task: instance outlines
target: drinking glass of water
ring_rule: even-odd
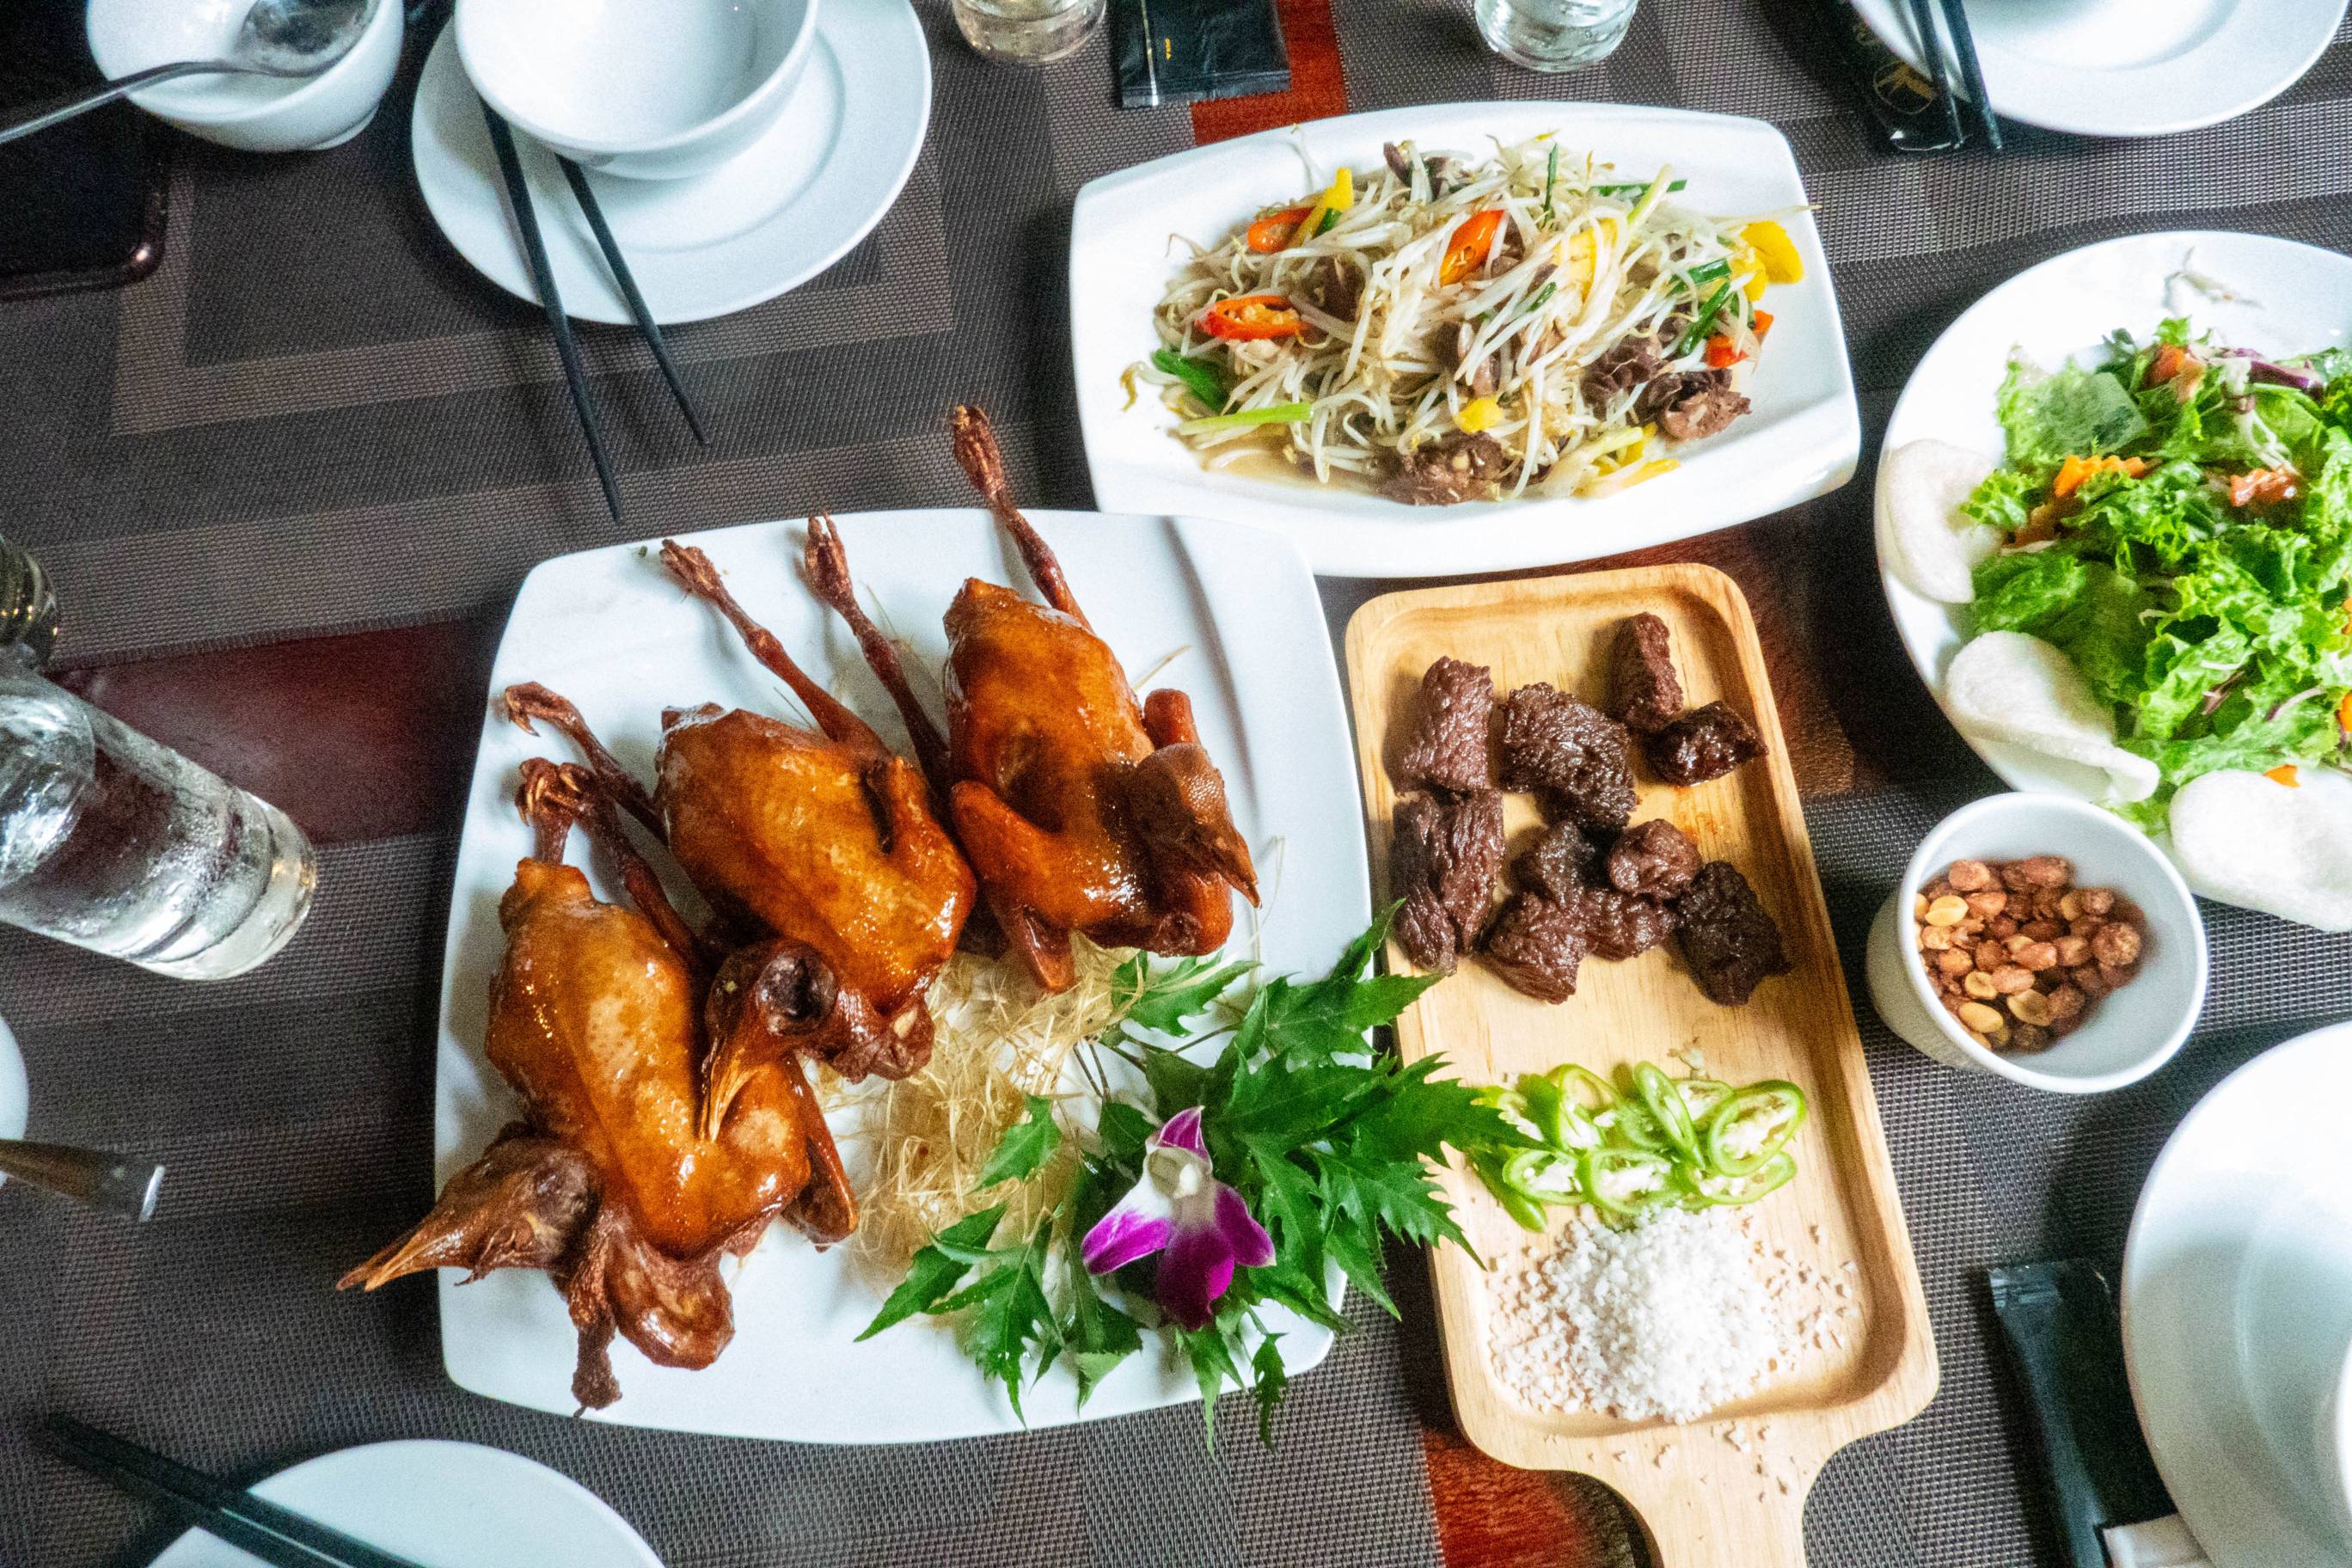
[[[1039,64],[1061,58],[1075,51],[1092,33],[1105,15],[1105,0],[950,0],[950,9],[961,32],[974,50],[987,58],[1005,63]]]
[[[53,591],[37,561],[19,547],[0,537],[0,668],[11,658],[37,666],[46,661],[54,647],[58,616]]]
[[[71,695],[0,651],[0,921],[184,979],[221,979],[245,973],[274,955],[289,941],[309,912],[316,880],[315,855],[303,833],[285,814]]]
[[[1557,72],[1576,70],[1605,59],[1622,42],[1636,8],[1637,0],[1475,0],[1475,11],[1479,30],[1489,47],[1507,59],[1536,70]]]

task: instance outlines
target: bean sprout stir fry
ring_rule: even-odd
[[[1133,372],[1186,416],[1177,431],[1213,468],[1271,453],[1327,483],[1339,476],[1414,503],[1611,491],[1672,469],[1659,443],[1710,436],[1748,409],[1738,389],[1772,319],[1755,306],[1768,284],[1801,279],[1803,267],[1777,215],[1717,219],[1679,205],[1670,168],[1633,182],[1544,136],[1503,147],[1484,161],[1390,145],[1385,166],[1366,174],[1340,168],[1328,189],[1296,206],[1268,210],[1212,247],[1194,247],[1155,312],[1162,349]]]

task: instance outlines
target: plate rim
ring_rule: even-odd
[[[2151,1420],[2148,1388],[2166,1386],[2162,1379],[2150,1379],[2143,1365],[2155,1352],[2146,1337],[2155,1332],[2141,1297],[2149,1245],[2160,1214],[2152,1205],[2193,1151],[2224,1095],[2242,1092],[2252,1078],[2287,1070],[2287,1065],[2307,1054],[2340,1059],[2346,1039],[2352,1039],[2352,1018],[2319,1026],[2267,1048],[2237,1067],[2202,1095],[2167,1139],[2143,1184],[2127,1231],[2117,1288],[2121,1344],[2137,1416],[2158,1469],[2183,1521],[2216,1562],[2239,1563],[2247,1550],[2263,1550],[2264,1563],[2317,1568],[2341,1568],[2352,1560],[2352,1549],[2339,1548],[2333,1563],[2311,1563],[2309,1536],[2270,1535],[2261,1510],[2218,1511],[2208,1506],[2228,1489],[2207,1491],[2203,1482],[2209,1468],[2198,1459],[2214,1446],[2183,1449],[2197,1423],[2184,1411],[2176,1422],[2167,1401],[2156,1401],[2161,1418]],[[2248,1253],[2242,1234],[2232,1266],[2242,1270]],[[2185,1491],[2174,1477],[2190,1480]]]
[[[1171,1396],[1123,1406],[1093,1402],[1067,1419],[1042,1413],[1001,1427],[849,1435],[761,1432],[715,1423],[693,1426],[633,1416],[625,1400],[605,1410],[585,1412],[583,1418],[607,1426],[723,1436],[751,1440],[856,1447],[964,1439],[1034,1432],[1200,1403],[1200,1392],[1188,1380]],[[479,737],[469,764],[458,846],[454,856],[435,1022],[436,1192],[441,1187],[439,1119],[445,1113],[442,1056],[452,1043],[479,1063],[482,1047],[453,1027],[451,996],[462,972],[462,925],[457,917],[475,800],[486,758]],[[1226,538],[1234,558],[1261,562],[1268,550],[1288,557],[1317,606],[1313,626],[1321,634],[1325,626],[1313,575],[1297,545],[1279,535],[1239,522],[1186,515],[1036,507],[1023,510],[1048,531],[1072,520],[1165,530],[1180,541],[1192,530]],[[449,1305],[466,1282],[454,1269],[436,1270],[442,1370],[453,1384],[475,1394],[520,1408],[565,1413],[471,1381],[456,1363]],[[513,614],[534,578],[584,557],[623,555],[649,547],[665,536],[586,547],[542,558],[523,574],[485,678],[494,682],[513,626]],[[1371,920],[1369,862],[1361,833],[1342,829],[1332,835],[1332,847],[1346,862],[1339,869],[1357,896],[1346,914],[1359,928]],[[1333,1331],[1303,1321],[1283,1339],[1286,1371],[1294,1377],[1320,1367],[1337,1346]],[[941,507],[877,508],[831,514],[835,523],[856,526],[864,520],[950,517],[993,526],[985,507],[976,504]],[[1328,652],[1311,664],[1320,671],[1320,689],[1312,703],[1336,723],[1342,742],[1352,736],[1338,665]],[[691,543],[795,526],[804,520],[796,512],[668,535]],[[1351,765],[1343,753],[1330,765],[1331,782],[1355,799]],[[1286,689],[1297,691],[1315,675],[1292,670],[1285,676]],[[482,735],[495,732],[499,721],[486,710]],[[1335,1279],[1334,1306],[1341,1305],[1344,1279]]]
[[[1477,512],[1441,509],[1401,561],[1392,544],[1322,537],[1352,510],[1392,525],[1414,513],[1375,496],[1348,494],[1340,510],[1307,509],[1285,500],[1282,487],[1266,483],[1234,496],[1196,484],[1182,470],[1142,467],[1117,457],[1108,394],[1088,396],[1089,376],[1124,368],[1095,312],[1073,312],[1071,365],[1081,439],[1095,495],[1105,510],[1241,520],[1293,540],[1318,577],[1420,579],[1570,563],[1666,543],[1747,522],[1831,493],[1852,480],[1860,462],[1862,423],[1834,277],[1793,147],[1780,128],[1757,117],[1648,105],[1535,99],[1451,101],[1329,116],[1181,151],[1098,176],[1081,186],[1073,202],[1067,278],[1070,300],[1083,300],[1111,262],[1093,260],[1086,242],[1104,202],[1216,164],[1286,153],[1307,139],[1360,138],[1402,128],[1478,141],[1498,122],[1542,121],[1566,137],[1578,126],[1660,128],[1660,139],[1695,125],[1751,141],[1807,210],[1788,225],[1809,266],[1802,288],[1818,289],[1828,395],[1788,412],[1789,454],[1773,459],[1774,487],[1657,497],[1657,485],[1673,485],[1672,474],[1639,493],[1603,499],[1559,497],[1481,504]],[[1714,510],[1694,504],[1713,492],[1757,497]],[[1622,510],[1597,525],[1586,510],[1599,506]],[[1523,538],[1544,525],[1552,532]]]

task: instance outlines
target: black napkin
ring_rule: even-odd
[[[1118,107],[1129,109],[1287,90],[1290,74],[1275,0],[1114,0],[1111,20]]]

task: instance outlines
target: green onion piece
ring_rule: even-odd
[[[1727,278],[1731,269],[1728,258],[1719,258],[1692,269],[1688,276],[1695,290],[1707,282]]]
[[[1704,1173],[1687,1177],[1688,1195],[1685,1201],[1688,1207],[1731,1206],[1751,1204],[1792,1181],[1798,1170],[1794,1159],[1784,1151],[1773,1154],[1750,1173],[1738,1177]]]
[[[1643,1061],[1633,1068],[1633,1073],[1637,1093],[1668,1143],[1685,1157],[1695,1160],[1700,1156],[1697,1132],[1684,1100],[1671,1079],[1654,1065]]]
[[[1731,291],[1731,284],[1727,277],[1710,294],[1677,343],[1674,357],[1678,359],[1695,351],[1707,338],[1715,321],[1724,307]]]
[[[1643,183],[1610,183],[1595,184],[1590,188],[1594,195],[1616,197],[1636,195],[1646,191],[1650,186]],[[1675,178],[1665,187],[1669,193],[1678,193],[1686,188],[1687,181]]]
[[[1226,379],[1217,367],[1206,360],[1185,355],[1163,347],[1154,352],[1150,361],[1155,368],[1180,380],[1195,398],[1213,412],[1222,410],[1229,395]]]
[[[1671,1162],[1663,1154],[1649,1150],[1602,1148],[1588,1152],[1581,1162],[1585,1199],[1607,1215],[1621,1219],[1634,1219],[1675,1196]]]
[[[1554,190],[1558,174],[1559,149],[1556,142],[1549,151],[1541,222],[1548,225],[1555,220]]]
[[[1668,189],[1668,182],[1671,172],[1670,166],[1662,166],[1658,175],[1646,188],[1643,195],[1629,213],[1626,222],[1626,232],[1630,235],[1650,213]]]
[[[1307,402],[1296,402],[1265,407],[1244,410],[1182,421],[1175,427],[1180,435],[1192,435],[1258,426],[1304,422],[1312,416],[1313,405]]]
[[[1739,1178],[1756,1173],[1783,1150],[1807,1117],[1807,1100],[1801,1089],[1784,1080],[1769,1080],[1735,1092],[1711,1110],[1702,1129],[1706,1162],[1714,1173]]]
[[[1557,283],[1548,282],[1524,303],[1517,314],[1528,314],[1540,309],[1557,291]]]
[[[1330,230],[1339,219],[1339,210],[1336,208],[1327,208],[1318,226],[1316,233],[1318,237]]]

